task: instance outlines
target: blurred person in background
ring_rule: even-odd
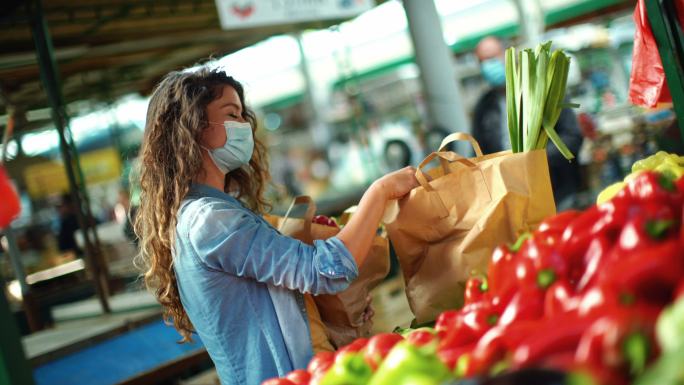
[[[223,71],[202,69],[169,73],[157,86],[150,99],[141,151],[140,184],[140,204],[134,225],[139,241],[146,282],[155,292],[167,321],[172,322],[185,341],[190,341],[194,332],[199,335],[215,365],[222,384],[259,384],[265,379],[284,375],[294,369],[304,369],[315,351],[328,350],[325,331],[309,294],[336,293],[345,289],[358,276],[358,270],[369,250],[387,201],[400,198],[418,185],[413,168],[409,167],[381,177],[367,190],[359,203],[356,213],[336,236],[310,245],[282,235],[261,217],[270,204],[262,197],[269,177],[265,146],[256,138],[257,119],[246,105],[242,85]]]
[[[482,75],[489,86],[488,90],[479,98],[474,110],[472,127],[473,135],[478,141],[485,154],[511,149],[507,123],[505,79],[505,47],[501,40],[493,36],[489,36],[482,39],[476,46],[475,53],[479,61]],[[556,204],[558,211],[573,207],[575,195],[579,190],[582,181],[579,166],[577,160],[568,161],[549,140],[547,151],[551,180]],[[555,128],[561,138],[573,154],[577,155],[581,147],[583,138],[574,112],[567,108],[562,111]]]
[[[76,242],[75,234],[80,228],[75,210],[77,210],[69,194],[67,193],[62,195],[61,200],[57,208],[59,216],[59,224],[57,240],[59,252],[67,252],[71,251],[80,256],[82,253]]]

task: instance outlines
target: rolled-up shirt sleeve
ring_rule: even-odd
[[[331,294],[344,290],[358,275],[358,268],[354,259],[344,244],[336,237],[315,241],[313,246],[283,235],[243,210],[217,202],[202,205],[189,220],[187,238],[199,262],[207,268],[221,271],[238,276],[252,278],[258,281],[313,294]]]

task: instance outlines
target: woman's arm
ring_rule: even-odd
[[[186,209],[184,219],[180,222],[177,240],[180,246],[180,258],[193,258],[204,268],[242,277],[252,278],[258,281],[313,294],[332,294],[345,289],[358,276],[358,269],[353,257],[342,242],[336,238],[314,241],[314,245],[308,245],[297,240],[280,234],[273,228],[259,221],[244,210],[238,209],[219,201],[198,203]]]
[[[383,215],[386,204],[388,200],[401,198],[418,185],[415,175],[415,167],[407,167],[386,175],[375,181],[363,196],[354,215],[336,237],[342,241],[354,258],[358,266],[361,266],[372,244],[379,222]]]

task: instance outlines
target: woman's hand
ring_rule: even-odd
[[[372,188],[378,189],[382,193],[386,200],[400,199],[401,198],[415,188],[420,185],[415,177],[416,168],[409,166],[388,174],[380,178],[373,183]]]
[[[376,233],[377,228],[388,201],[400,198],[419,185],[415,177],[415,169],[410,166],[386,175],[375,181],[361,199],[356,212],[344,228],[337,234],[337,238],[342,241],[354,258],[358,266],[361,266],[370,248]]]

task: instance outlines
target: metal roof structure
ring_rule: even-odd
[[[22,117],[22,112],[48,107],[48,100],[43,88],[31,26],[31,18],[42,12],[52,41],[54,57],[59,71],[61,90],[65,104],[80,100],[111,101],[129,93],[147,94],[163,75],[173,70],[192,66],[202,59],[223,56],[254,44],[274,35],[292,33],[306,29],[327,28],[344,20],[329,20],[226,31],[221,29],[215,2],[211,0],[51,0],[36,1],[5,0],[0,7],[0,115],[6,114],[8,106],[12,106]],[[50,119],[47,113],[44,118],[34,118],[17,125],[17,129],[24,131],[40,126]]]

